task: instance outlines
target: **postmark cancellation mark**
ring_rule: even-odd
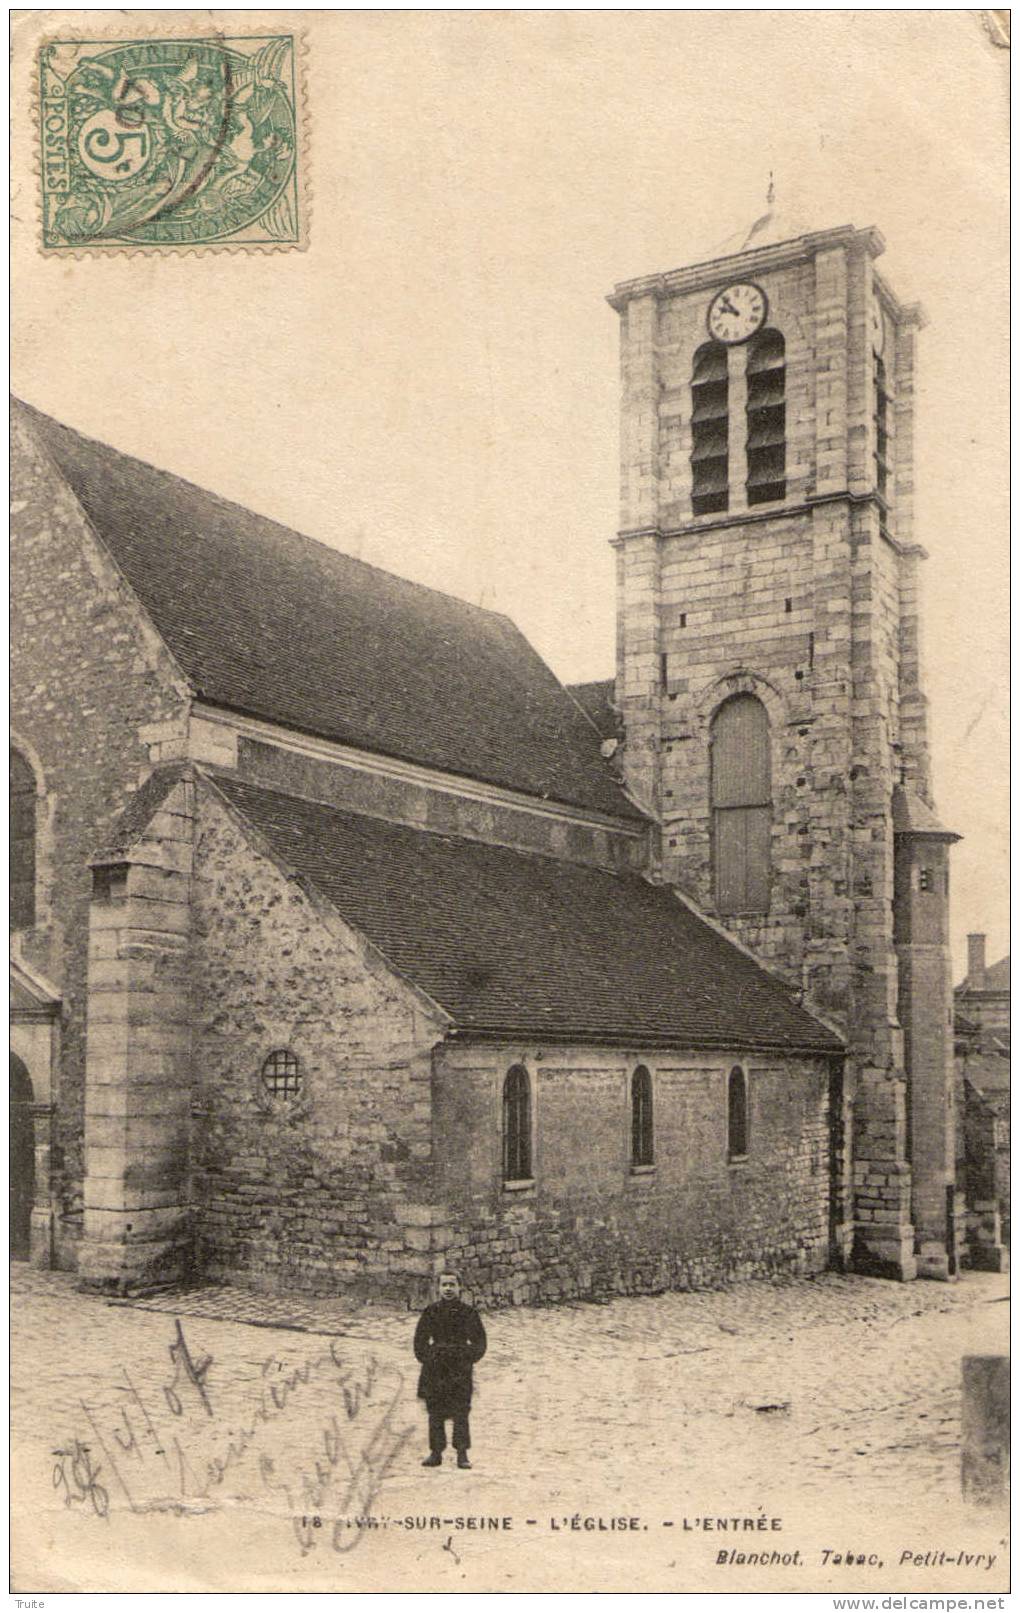
[[[43,248],[48,251],[302,246],[306,227],[306,199],[303,188],[299,70],[295,35],[47,42],[39,50],[39,126]]]

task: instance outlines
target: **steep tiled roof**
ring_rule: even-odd
[[[944,827],[930,808],[915,791],[898,785],[893,791],[892,812],[894,832],[903,834],[908,833],[953,841],[960,840],[960,836]]]
[[[275,853],[330,901],[348,922],[370,940],[396,969],[450,1013],[457,1031],[465,1036],[526,1038],[608,1045],[796,1049],[838,1053],[839,1040],[798,1005],[794,995],[668,891],[633,874],[616,874],[548,857],[426,832],[254,787],[231,776],[217,775],[215,785],[268,842]]]
[[[90,864],[97,865],[113,860],[127,852],[147,827],[153,815],[179,781],[189,773],[185,764],[174,763],[156,768],[131,796],[125,808],[108,832],[105,843],[90,859]]]
[[[598,740],[565,690],[508,618],[384,572],[72,431],[23,404],[18,406],[197,692],[211,702],[325,738],[540,797],[633,820],[642,818],[600,758]]]
[[[621,738],[623,730],[620,716],[613,708],[615,679],[568,685],[568,691],[582,708],[603,739]]]

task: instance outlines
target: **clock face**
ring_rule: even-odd
[[[710,334],[718,340],[728,344],[738,344],[746,341],[764,325],[768,310],[766,294],[756,285],[749,282],[739,282],[726,287],[713,298],[708,310],[707,324]]]

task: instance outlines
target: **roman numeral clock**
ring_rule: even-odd
[[[736,345],[747,341],[762,328],[767,318],[768,304],[764,291],[752,282],[736,282],[719,291],[710,303],[707,316],[707,325],[710,336],[729,345]]]

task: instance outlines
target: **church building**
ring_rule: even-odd
[[[879,233],[850,227],[787,237],[771,215],[722,258],[618,285],[623,385],[616,678],[566,690],[507,618],[368,566],[15,404],[12,488],[12,1253],[118,1291],[198,1277],[271,1289],[421,1296],[435,1270],[454,1265],[477,1300],[493,1305],[677,1288],[760,1274],[849,1269],[899,1278],[952,1276],[967,1250],[955,1169],[948,850],[932,797],[920,655],[919,548],[912,530],[914,360],[921,311],[900,302],[878,273]]]

